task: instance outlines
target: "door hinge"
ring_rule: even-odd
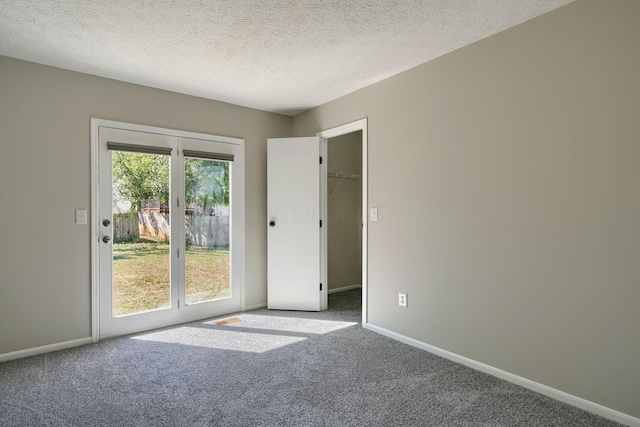
[[[322,283],[320,283],[320,291],[322,291],[323,287]]]
[[[180,254],[179,249],[177,249],[177,256],[179,259]]]
[[[178,197],[177,199],[177,207],[179,207],[180,206],[179,199]]]
[[[322,220],[320,220],[320,227],[322,227]]]
[[[180,306],[180,302],[181,301],[177,300],[177,307],[179,310]]]
[[[322,164],[323,163],[323,159],[321,156],[319,159],[319,163]]]

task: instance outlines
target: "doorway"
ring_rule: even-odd
[[[244,262],[244,140],[92,119],[92,163],[94,180],[92,198],[93,282],[93,339],[120,335],[224,314],[242,309]]]
[[[362,287],[362,134],[361,130],[332,138],[327,140],[327,273],[328,293],[341,292]]]
[[[358,225],[358,214],[361,230],[356,230],[361,243],[354,242],[360,249],[361,260],[362,322],[364,328],[367,324],[367,197],[367,118],[321,132],[314,137],[272,138],[267,141],[267,247],[268,305],[269,309],[317,311],[328,309],[328,227],[323,225],[328,217],[328,205],[329,191],[339,191],[334,186],[338,183],[332,178],[356,180],[361,188],[358,208],[353,209],[353,221]],[[332,171],[330,188],[327,164],[329,139],[345,136],[348,140],[350,135],[359,140],[360,164],[359,174],[348,174]],[[336,281],[335,289],[345,288]],[[358,286],[355,282],[346,286]]]
[[[368,263],[368,214],[368,141],[367,118],[319,132],[317,136],[321,139],[321,157],[329,159],[321,167],[321,196],[322,216],[328,220],[329,226],[321,230],[321,264],[322,280],[328,284],[323,300],[323,309],[327,308],[327,293],[356,288],[360,285],[362,292],[362,327],[366,328],[368,321]],[[341,244],[349,244],[349,253],[348,260],[341,260]],[[339,230],[344,230],[346,234],[342,235]],[[335,225],[332,232],[332,221]]]

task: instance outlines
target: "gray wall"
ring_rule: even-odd
[[[368,116],[369,156],[369,205],[380,207],[380,221],[369,225],[369,319],[370,323],[640,418],[640,341],[637,328],[640,323],[640,65],[640,0],[578,0],[570,5],[295,117],[293,121],[293,135],[307,135]],[[408,292],[409,308],[397,307],[397,292]]]
[[[369,117],[369,202],[380,209],[380,220],[369,227],[369,321],[379,326],[640,418],[639,338],[640,216],[640,104],[639,1],[578,0],[571,5],[293,118],[293,134],[307,135],[364,117]],[[73,209],[90,207],[89,118],[93,117],[245,138],[247,145],[247,305],[266,302],[266,242],[265,215],[266,137],[290,136],[291,118],[0,57],[0,236],[0,354],[90,336],[90,242],[88,226],[74,225]],[[409,309],[397,308],[398,291],[409,293]],[[44,225],[28,228],[14,226],[15,222]]]
[[[242,138],[246,141],[246,302],[249,306],[266,302],[266,138],[290,136],[291,118],[284,116],[178,94],[0,57],[0,202],[0,237],[0,354],[81,338],[90,337],[90,226],[74,224],[74,209],[90,209],[90,117]],[[34,224],[26,228],[21,224]]]
[[[328,191],[334,190],[327,198],[328,270],[328,289],[334,289],[354,285],[360,285],[362,281],[362,180],[346,179],[328,178]],[[362,167],[362,132],[360,131],[328,139],[327,166],[328,172],[343,173],[361,175]]]

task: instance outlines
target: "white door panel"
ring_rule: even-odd
[[[268,233],[268,308],[273,309],[319,311],[321,307],[320,278],[320,140],[317,136],[303,138],[269,139],[267,150],[267,187],[268,207],[267,211]]]
[[[133,153],[117,150],[109,150],[108,144],[122,144],[130,146],[168,149],[171,153],[167,156],[152,154],[141,154],[150,157],[168,157],[167,170],[176,157],[175,138],[170,136],[131,131],[106,127],[99,127],[99,171],[100,175],[99,204],[99,236],[100,312],[100,336],[114,336],[178,322],[177,299],[177,288],[170,286],[177,281],[177,264],[170,256],[170,252],[174,250],[173,233],[168,233],[167,238],[170,242],[171,250],[163,257],[159,257],[153,261],[163,263],[167,274],[159,278],[163,283],[163,300],[143,311],[133,310],[120,311],[116,306],[117,293],[121,287],[116,284],[113,277],[122,273],[114,271],[114,260],[121,256],[114,252],[115,239],[114,228],[118,202],[113,199],[112,159],[118,154],[129,155]],[[167,177],[167,187],[176,181]],[[175,186],[168,190],[174,195]],[[140,276],[135,272],[126,272],[131,275]]]
[[[196,153],[211,152],[224,155],[235,155],[234,159],[228,166],[230,191],[229,210],[218,217],[228,216],[229,226],[225,233],[229,239],[229,275],[228,282],[223,284],[223,288],[228,289],[214,299],[210,299],[206,296],[201,297],[196,293],[191,291],[194,287],[193,271],[203,265],[192,265],[198,252],[187,249],[198,249],[196,243],[186,241],[187,222],[179,221],[180,247],[184,249],[184,256],[179,256],[180,285],[179,290],[180,310],[180,321],[185,322],[241,310],[241,284],[244,280],[244,263],[239,261],[244,255],[244,197],[233,197],[244,193],[244,163],[241,145],[209,141],[191,138],[180,138],[180,180],[186,180],[184,175],[186,162],[195,161],[212,163],[212,159],[200,158],[191,158],[186,150],[191,150]],[[189,198],[184,193],[186,187],[182,186],[180,198],[186,202]],[[185,207],[189,210],[185,202],[180,211],[186,217]],[[199,249],[206,249],[206,241]]]

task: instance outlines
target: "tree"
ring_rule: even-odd
[[[207,159],[185,158],[185,195],[187,204],[194,204],[202,207],[202,212],[207,213],[209,208],[218,205],[229,206],[229,163]]]
[[[159,199],[161,206],[169,203],[169,178],[170,174],[169,157],[160,155],[114,151],[112,159],[113,169],[114,202],[130,201],[132,211],[141,211],[142,202],[149,199]],[[207,213],[209,208],[218,205],[229,206],[229,163],[215,160],[192,158],[185,158],[185,196],[187,205],[194,204],[202,208],[203,213]]]
[[[127,200],[131,203],[131,211],[140,211],[143,200],[154,199],[159,199],[161,205],[167,205],[169,200],[169,157],[161,155],[114,151],[112,159],[112,178],[114,189],[114,199]]]

